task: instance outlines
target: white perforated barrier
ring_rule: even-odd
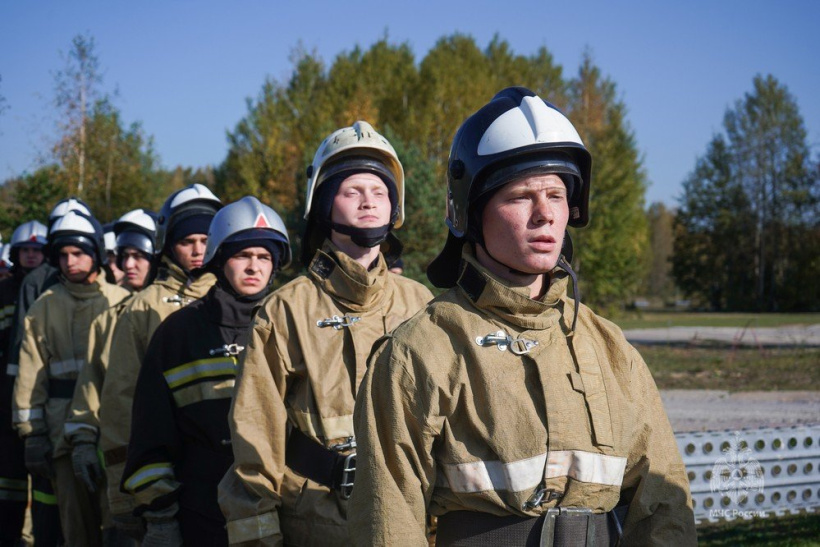
[[[768,517],[814,510],[820,506],[820,425],[785,428],[771,428],[752,430],[696,432],[675,434],[688,473],[697,521],[733,520],[739,518]]]

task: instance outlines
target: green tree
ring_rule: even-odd
[[[636,289],[645,277],[648,232],[644,206],[646,178],[633,134],[626,120],[626,106],[616,97],[616,86],[611,80],[602,76],[599,68],[594,65],[589,54],[585,54],[578,75],[570,84],[569,116],[593,157],[593,168],[590,195],[590,225],[583,229],[572,231],[576,249],[574,265],[582,282],[581,287],[584,301],[612,312],[616,310],[635,294]]]
[[[730,149],[724,138],[718,134],[712,140],[704,157],[698,159],[694,170],[683,183],[683,195],[676,217],[675,236],[673,256],[673,274],[679,287],[699,305],[718,311],[747,308],[746,303],[753,292],[754,281],[750,258],[753,245],[754,220],[748,200],[734,173]]]
[[[806,288],[816,284],[811,267],[817,258],[818,190],[817,166],[811,161],[803,121],[796,103],[787,89],[771,76],[756,76],[753,81],[753,90],[726,112],[724,119],[725,136],[716,137],[684,186],[680,219],[680,246],[676,242],[675,277],[690,294],[703,294],[691,281],[697,277],[698,260],[684,243],[698,237],[710,241],[709,255],[718,267],[717,275],[711,276],[710,301],[713,308],[767,311],[816,309],[820,303]]]
[[[73,179],[70,191],[82,196],[85,189],[86,152],[88,136],[87,128],[89,112],[95,102],[106,99],[100,88],[102,81],[98,58],[96,54],[94,37],[77,34],[72,41],[72,47],[67,54],[63,54],[65,67],[55,74],[56,89],[55,104],[63,113],[58,123],[62,135],[56,147],[57,154],[64,160],[73,156],[74,169],[71,174]]]
[[[644,284],[646,296],[667,303],[675,298],[675,287],[671,272],[672,267],[671,260],[673,254],[675,213],[659,202],[651,204],[647,212],[647,221],[650,237],[650,250],[648,275]]]

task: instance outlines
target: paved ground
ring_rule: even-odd
[[[805,326],[767,327],[745,329],[741,327],[677,327],[646,329],[633,329],[624,331],[625,336],[632,344],[679,344],[705,342],[757,346],[809,346],[820,347],[820,324]]]
[[[717,390],[668,390],[660,392],[673,428],[676,432],[790,426],[820,423],[820,391],[732,392]]]

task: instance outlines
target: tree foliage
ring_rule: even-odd
[[[616,84],[601,75],[600,70],[593,63],[590,56],[585,55],[577,77],[570,84],[570,117],[592,155],[593,167],[590,194],[590,223],[587,228],[572,231],[576,250],[574,264],[579,275],[584,281],[582,288],[584,299],[613,312],[629,297],[634,294],[645,275],[648,246],[648,230],[644,212],[645,176],[632,132],[627,123],[625,105],[616,98]]]
[[[817,309],[820,304],[814,289],[818,251],[817,227],[819,222],[817,166],[811,161],[803,121],[796,103],[786,88],[771,76],[756,76],[753,82],[753,90],[726,112],[724,122],[725,135],[716,135],[685,184],[678,219],[673,272],[677,281],[687,293],[716,309],[775,311]]]
[[[298,45],[291,54],[292,72],[285,80],[269,78],[246,104],[247,112],[227,134],[228,151],[222,163],[211,170],[177,169],[168,173],[160,167],[151,142],[139,124],[126,125],[110,94],[105,93],[94,40],[86,35],[75,38],[64,69],[55,76],[55,101],[60,110],[59,140],[54,148],[54,163],[8,184],[3,191],[11,202],[0,206],[0,229],[47,211],[57,199],[73,193],[85,199],[102,220],[110,220],[137,206],[156,208],[171,191],[189,182],[208,184],[226,203],[252,194],[274,207],[288,224],[294,251],[298,251],[302,229],[306,179],[305,171],[322,139],[333,131],[363,118],[394,143],[406,171],[406,223],[396,234],[404,241],[405,274],[426,283],[425,267],[441,248],[445,238],[445,171],[451,141],[458,126],[502,88],[515,85],[526,86],[568,113],[593,154],[592,223],[588,229],[576,232],[576,256],[586,303],[609,307],[619,307],[643,277],[644,255],[648,240],[642,213],[645,179],[623,103],[617,98],[615,84],[603,76],[587,55],[577,76],[567,80],[546,47],[526,56],[513,51],[508,42],[496,36],[482,49],[471,36],[455,33],[441,39],[419,60],[408,43],[392,43],[386,35],[366,49],[358,46],[339,54],[328,64],[316,54]],[[36,210],[17,200],[38,192],[47,198],[40,200],[43,210]],[[285,280],[297,273],[298,265],[282,276]]]

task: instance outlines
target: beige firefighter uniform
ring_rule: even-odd
[[[98,316],[93,322],[90,329],[86,364],[80,371],[67,419],[64,426],[65,436],[72,446],[81,443],[97,444],[99,433],[99,419],[100,397],[109,361],[111,343],[115,322],[133,295],[130,295]]]
[[[100,436],[99,445],[105,459],[109,504],[113,515],[131,514],[137,504],[132,496],[119,490],[125,464],[130,433],[132,404],[139,371],[152,335],[163,320],[172,313],[204,296],[217,280],[213,274],[207,273],[193,280],[189,279],[180,267],[164,257],[156,279],[153,283],[130,299],[116,324],[112,337],[109,363],[100,397]]]
[[[373,342],[417,312],[433,295],[423,285],[388,272],[382,254],[376,267],[369,271],[327,241],[311,262],[308,273],[272,293],[257,315],[246,352],[240,366],[230,419],[235,464],[219,485],[219,502],[227,522],[230,543],[250,542],[273,545],[284,543],[303,545],[341,545],[349,543],[346,520],[347,502],[337,491],[296,474],[286,463],[286,448],[291,427],[296,429],[324,450],[353,436],[353,403]]]
[[[114,304],[129,294],[124,288],[108,284],[100,275],[97,281],[87,284],[61,283],[49,289],[32,305],[25,319],[25,331],[20,353],[19,371],[14,390],[14,413],[16,430],[24,437],[47,433],[51,443],[55,474],[54,485],[66,542],[90,545],[96,544],[101,516],[98,497],[88,492],[84,484],[75,481],[70,457],[70,447],[64,437],[64,429],[77,378],[86,361],[90,328],[94,319]]]
[[[358,448],[356,484],[349,509],[350,530],[354,544],[425,545],[425,513],[438,516],[441,535],[443,515],[460,510],[503,516],[536,517],[552,507],[585,508],[600,514],[628,504],[623,544],[681,545],[696,544],[692,506],[686,473],[658,392],[644,361],[616,326],[581,305],[574,334],[571,330],[576,306],[567,295],[567,274],[557,269],[547,294],[540,300],[529,299],[529,289],[512,288],[479,265],[466,245],[459,284],[431,302],[425,310],[384,338],[374,348],[354,413]],[[543,503],[537,504],[537,491],[543,495]]]

